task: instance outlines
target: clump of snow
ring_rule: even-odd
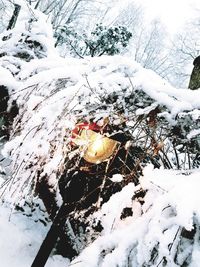
[[[141,188],[147,191],[143,206],[140,205],[141,213],[137,217],[133,216],[126,218],[119,223],[120,206],[123,207],[130,206],[135,200],[131,200],[138,188],[135,187],[130,184],[120,192],[112,196],[108,202],[104,204],[98,214],[102,213],[101,219],[104,229],[101,236],[83,251],[78,258],[71,262],[79,267],[90,266],[94,267],[101,266],[156,266],[161,262],[167,261],[167,266],[182,266],[183,261],[187,262],[187,257],[191,257],[196,262],[200,260],[199,255],[197,252],[200,248],[199,242],[195,242],[194,248],[194,252],[190,254],[191,245],[188,239],[181,236],[183,229],[190,231],[200,222],[200,212],[198,204],[200,200],[198,192],[199,188],[199,172],[195,171],[188,175],[179,171],[153,169],[151,165],[144,168],[144,175],[140,180]],[[137,211],[136,206],[133,206],[133,214]],[[128,187],[132,192],[127,194]],[[178,252],[178,258],[175,256]],[[127,202],[128,198],[130,203]]]
[[[115,174],[109,179],[112,180],[114,182],[121,182],[123,180],[123,176],[120,174]]]
[[[200,135],[200,129],[194,129],[196,130],[192,130],[187,136],[188,139],[191,139],[199,135]]]

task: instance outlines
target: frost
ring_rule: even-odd
[[[118,192],[111,194],[102,205],[95,207],[95,212],[89,214],[86,218],[89,230],[88,235],[83,237],[85,243],[80,243],[81,250],[78,256],[71,262],[71,266],[84,267],[165,266],[198,266],[200,256],[199,233],[200,218],[199,169],[200,100],[200,89],[194,91],[183,88],[175,88],[153,72],[143,68],[136,62],[124,56],[107,56],[79,59],[59,57],[55,48],[51,26],[46,21],[46,17],[34,9],[35,19],[31,25],[27,21],[27,6],[24,1],[17,1],[23,7],[13,35],[13,30],[3,33],[12,37],[1,43],[0,51],[6,54],[0,58],[0,84],[7,86],[12,100],[16,100],[19,107],[19,112],[12,125],[9,139],[0,153],[11,161],[8,178],[3,176],[4,168],[0,168],[0,193],[4,204],[0,209],[0,257],[2,266],[30,266],[33,259],[49,227],[49,220],[42,217],[46,212],[41,203],[37,206],[41,210],[32,210],[27,213],[26,205],[37,204],[36,191],[37,182],[44,177],[48,177],[48,184],[51,190],[55,190],[57,204],[62,205],[62,199],[58,188],[59,178],[65,169],[66,163],[78,155],[82,156],[80,149],[73,150],[72,131],[78,122],[92,120],[102,126],[106,118],[111,125],[121,127],[119,131],[128,134],[130,140],[123,145],[128,154],[129,149],[134,148],[132,176],[128,177],[120,172],[107,179],[114,184],[123,185]],[[52,267],[66,266],[70,262],[58,255],[50,256],[47,266]],[[26,44],[24,35],[40,44],[40,49],[33,49]],[[16,55],[22,50],[26,52],[26,61]],[[74,220],[82,216],[83,211],[73,213]],[[102,230],[96,233],[94,228],[100,223]],[[22,215],[16,208],[25,208]],[[13,207],[12,213],[6,205]],[[112,133],[107,135],[112,138]]]

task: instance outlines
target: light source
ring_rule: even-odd
[[[121,146],[119,142],[105,136],[92,130],[88,129],[82,129],[81,133],[73,140],[74,143],[80,146],[80,149],[83,153],[83,157],[87,162],[95,164],[98,164],[110,158],[118,147]]]

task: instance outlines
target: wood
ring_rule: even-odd
[[[31,266],[32,267],[44,267],[48,259],[51,252],[54,247],[57,240],[60,234],[61,234],[66,221],[67,216],[74,208],[74,204],[69,204],[63,203],[56,215],[50,229],[47,234],[35,258]]]
[[[14,28],[19,15],[20,9],[21,11],[21,6],[17,4],[14,4],[14,9],[13,14],[10,20],[8,25],[7,30],[10,30]]]

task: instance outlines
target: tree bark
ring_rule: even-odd
[[[193,63],[194,66],[191,74],[188,88],[192,90],[196,90],[196,89],[200,88],[200,56],[196,57]]]
[[[8,25],[7,30],[10,30],[14,28],[16,24],[16,22],[18,18],[21,7],[20,5],[16,4],[14,4],[14,9],[13,14],[10,20]]]
[[[39,5],[41,1],[42,0],[38,0],[34,8],[34,9],[38,9]]]
[[[42,244],[31,266],[32,267],[44,267],[53,248],[60,234],[61,236],[62,232],[62,231],[66,221],[66,219],[69,213],[73,211],[74,207],[74,205],[70,204],[69,206],[67,203],[63,203],[54,219],[53,223]]]

